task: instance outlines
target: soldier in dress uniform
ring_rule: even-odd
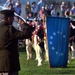
[[[70,22],[71,27],[70,28],[70,41],[71,45],[72,55],[71,59],[74,59],[75,57],[75,22],[73,18]]]
[[[33,43],[32,42],[32,38],[27,38],[29,39],[25,39],[26,49],[27,56],[27,60],[33,59],[32,58],[32,47]],[[27,21],[29,24],[32,30],[32,32],[33,32],[35,28],[34,24],[32,20],[28,20],[27,18]]]
[[[0,10],[2,21],[1,19],[0,28],[0,75],[18,75],[18,71],[20,70],[19,55],[18,50],[18,39],[26,39],[30,37],[31,37],[31,33],[32,35],[30,27],[27,23],[24,23],[23,27],[23,31],[16,30],[12,25],[14,18],[14,11],[10,10],[2,10],[1,12]]]

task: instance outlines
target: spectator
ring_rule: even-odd
[[[13,9],[15,6],[15,1],[12,1]]]
[[[40,0],[38,3],[38,7],[39,11],[43,8],[41,7],[45,7],[45,2],[42,0]]]
[[[17,14],[20,15],[21,13],[21,5],[20,7],[19,3],[16,2],[15,5],[14,9]]]
[[[52,2],[51,5],[50,3],[48,7],[50,11],[53,10],[54,6]]]
[[[71,7],[72,7],[70,2],[69,1],[67,2],[66,3],[65,7],[71,9]]]
[[[4,7],[8,8],[9,5],[12,4],[12,0],[7,0],[5,4],[4,3]]]
[[[55,6],[51,12],[51,16],[56,17],[57,15],[57,11]]]
[[[44,19],[45,13],[44,7],[42,7],[42,8],[39,12],[39,17],[42,19]]]
[[[75,1],[74,4],[71,9],[70,12],[70,16],[75,16]]]
[[[18,4],[21,9],[21,5],[20,0],[17,0],[16,3],[18,3]]]
[[[11,3],[8,7],[9,10],[13,10],[14,11],[13,3],[12,5]]]
[[[64,13],[65,17],[68,18],[70,17],[70,8],[67,8]]]
[[[34,17],[33,19],[32,13],[30,13],[27,15],[27,19],[30,21],[33,21]]]
[[[63,18],[65,16],[64,13],[66,9],[65,5],[65,1],[64,3],[63,1],[60,7],[62,15]]]
[[[38,11],[38,7],[35,1],[34,3],[33,1],[32,6],[32,13],[34,18],[37,17]]]
[[[31,13],[31,6],[29,1],[28,0],[25,6],[26,14],[29,15],[27,14]]]
[[[46,16],[50,16],[51,15],[51,11],[49,10],[48,5],[45,5],[45,14]]]

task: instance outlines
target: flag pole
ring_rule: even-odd
[[[46,20],[47,18],[45,14],[44,17],[43,21],[44,31],[44,45],[46,45],[46,50],[50,50],[48,48],[48,43],[47,30]],[[49,51],[46,51],[48,52],[46,56],[46,52],[45,53],[45,60],[47,57],[49,66],[50,69],[50,64],[49,55]],[[45,46],[44,47],[45,49]]]

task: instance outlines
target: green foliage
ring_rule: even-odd
[[[49,63],[43,60],[43,62],[42,66],[37,67],[39,66],[37,66],[37,61],[35,59],[35,54],[33,51],[33,58],[30,60],[26,60],[26,52],[20,52],[20,58],[21,72],[20,70],[19,75],[75,75],[75,60],[71,60],[69,64],[68,62],[67,68],[51,68],[49,67]]]

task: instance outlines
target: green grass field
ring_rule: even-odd
[[[49,67],[49,63],[43,60],[43,65],[38,67],[37,65],[37,61],[35,59],[35,54],[33,51],[33,58],[32,59],[27,61],[26,58],[26,52],[19,52],[20,56],[20,60],[21,70],[19,73],[19,75],[75,75],[75,60],[71,60],[69,64],[68,62],[67,68],[51,68]]]

